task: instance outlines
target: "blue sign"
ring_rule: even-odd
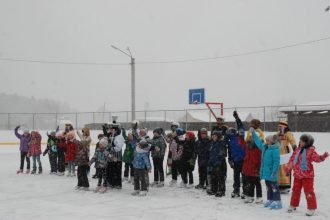
[[[205,102],[205,90],[204,88],[202,89],[190,89],[189,92],[189,104],[204,104]]]

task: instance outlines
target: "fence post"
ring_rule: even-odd
[[[211,112],[209,110],[209,130],[211,131],[212,126],[211,117]]]
[[[147,111],[145,109],[144,114],[144,119],[146,120],[144,120],[146,124],[147,120]]]
[[[32,121],[33,119],[32,124],[32,130],[36,129],[35,128],[35,113],[33,113],[32,116]]]
[[[10,113],[8,113],[8,130],[10,130]]]
[[[128,124],[129,120],[129,112],[127,110],[126,115],[126,121]]]
[[[75,123],[76,127],[75,125],[76,129],[78,129],[78,113],[76,111],[75,116],[75,120],[76,118]]]
[[[266,131],[266,108],[264,105],[263,110],[263,117],[264,123],[263,130]]]
[[[167,112],[168,111],[164,110],[164,122],[168,121],[166,120],[167,116]]]
[[[55,128],[57,128],[58,124],[57,126],[57,121],[58,115],[59,114],[55,113]]]
[[[186,132],[188,129],[188,115],[187,114],[188,110],[186,108],[185,112],[185,116],[186,114],[185,119],[185,125],[186,123],[185,128]]]
[[[298,128],[297,122],[298,114],[297,109],[297,105],[295,105],[295,132],[299,131],[298,130],[298,129],[297,126]]]
[[[93,124],[95,124],[95,112],[91,113],[93,114]]]

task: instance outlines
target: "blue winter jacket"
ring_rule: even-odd
[[[254,131],[252,135],[254,141],[257,146],[261,151],[262,153],[262,158],[260,170],[260,178],[268,181],[277,182],[278,180],[278,174],[280,162],[280,148],[279,144],[269,145],[266,144],[262,142],[262,141],[259,137]]]
[[[209,153],[208,167],[210,168],[214,168],[217,167],[223,163],[226,163],[225,159],[227,155],[227,146],[225,141],[221,140],[215,142],[213,141],[212,140],[211,145]]]
[[[149,152],[148,150],[144,150],[137,147],[134,152],[133,168],[134,167],[136,169],[151,169],[151,165],[149,157]]]
[[[229,137],[229,161],[240,162],[238,161],[243,161],[244,157],[245,157],[245,153],[244,149],[239,143],[239,136],[237,135],[233,135]]]

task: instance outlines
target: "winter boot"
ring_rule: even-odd
[[[36,174],[36,168],[34,167],[31,173],[32,174]]]
[[[170,187],[175,187],[177,184],[177,180],[174,180],[172,179],[169,184]]]
[[[241,199],[245,200],[246,199],[246,195],[245,194],[241,194]]]
[[[275,210],[282,209],[282,202],[280,201],[273,201],[269,207],[270,209]]]
[[[163,183],[162,181],[158,183],[157,186],[157,187],[162,188],[160,187],[164,187],[164,181]]]
[[[255,201],[256,204],[262,204],[263,202],[263,201],[262,197],[257,197]]]
[[[156,187],[158,184],[158,182],[156,181],[150,184],[151,187]]]
[[[264,208],[269,208],[269,207],[272,203],[274,201],[271,200],[269,200],[264,203]]]
[[[16,173],[18,174],[23,173],[23,169],[19,169],[19,171],[18,169]]]
[[[140,191],[139,194],[140,197],[145,197],[147,195],[147,191]]]
[[[296,207],[294,207],[290,205],[287,211],[288,213],[292,213],[292,212],[296,211]]]
[[[99,191],[102,187],[101,186],[97,186],[94,190],[95,193],[99,192]]]
[[[239,198],[240,196],[240,194],[239,193],[234,191],[234,192],[231,193],[231,198]]]
[[[138,190],[134,190],[131,194],[132,196],[136,196],[139,195],[140,191]]]
[[[38,174],[42,174],[42,167],[39,167]]]
[[[213,196],[215,195],[215,191],[214,193],[211,189],[208,189],[207,192],[208,195]]]
[[[100,188],[99,193],[105,193],[107,191],[107,187],[103,187],[105,186],[101,187],[101,190]]]
[[[75,190],[79,190],[83,188],[79,186],[75,186]]]
[[[221,192],[217,192],[215,195],[215,197],[224,197],[225,195],[225,193]]]
[[[306,216],[311,216],[315,215],[315,211],[316,210],[308,209],[306,213]]]
[[[187,188],[187,184],[183,182],[180,183],[180,188]]]
[[[253,203],[254,202],[254,198],[252,197],[246,197],[245,201],[243,202],[247,204],[249,203]]]
[[[30,169],[27,169],[25,173],[28,174],[30,173]]]
[[[203,189],[203,186],[200,184],[199,184],[195,186],[195,189]]]

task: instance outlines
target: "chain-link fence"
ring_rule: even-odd
[[[305,105],[283,106],[242,107],[224,108],[224,115],[225,123],[231,126],[235,126],[235,122],[232,114],[235,109],[238,112],[242,120],[247,123],[254,118],[259,119],[262,123],[262,128],[266,131],[276,131],[278,121],[283,120],[288,121],[291,130],[296,131],[321,132],[330,132],[330,103],[327,105]],[[102,124],[112,121],[113,116],[117,116],[117,121],[121,123],[124,128],[129,128],[132,120],[130,111],[119,111],[115,112],[87,112],[65,113],[0,113],[0,130],[9,130],[14,129],[18,124],[26,128],[36,130],[52,130],[65,122],[70,121],[74,127],[79,129],[85,126],[89,126],[93,129],[101,129]],[[162,127],[169,130],[171,121],[180,122],[182,127],[188,130],[196,130],[202,127],[210,128],[215,124],[216,120],[207,108],[201,108],[197,105],[195,109],[175,110],[135,111],[136,119],[140,121],[140,126],[150,129],[157,127]],[[220,109],[213,110],[220,116]]]

